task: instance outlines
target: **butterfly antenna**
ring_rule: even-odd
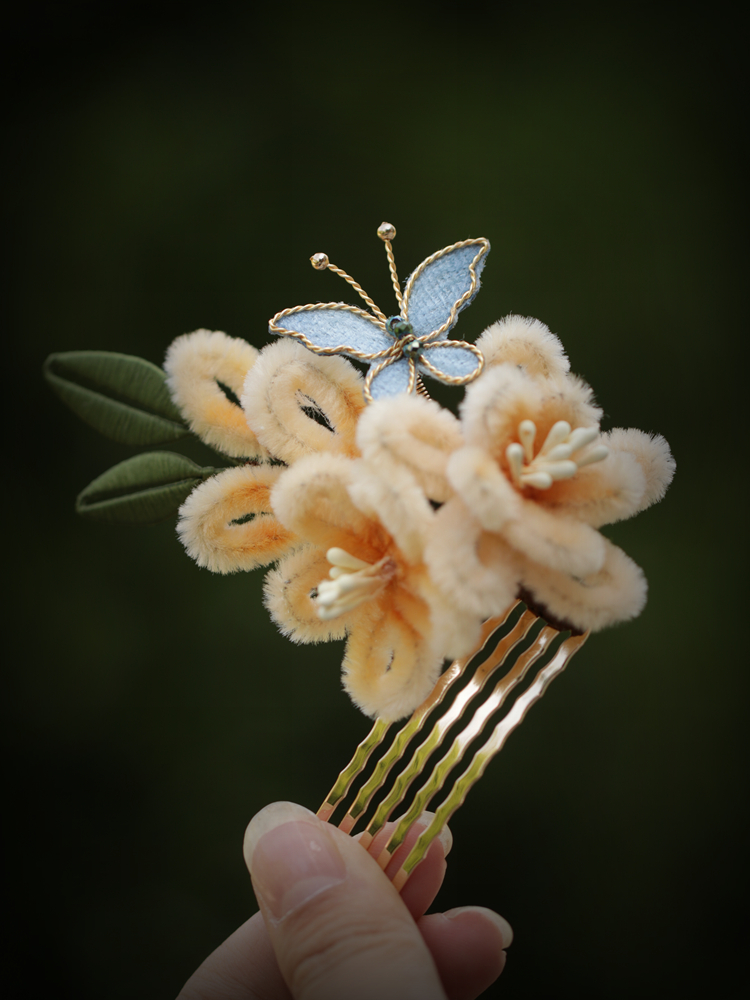
[[[387,318],[357,281],[344,271],[330,262],[328,256],[323,253],[317,253],[311,256],[310,261],[314,269],[319,270],[324,270],[328,269],[341,277],[352,287],[371,309],[377,317],[384,328]]]
[[[391,223],[384,222],[378,227],[377,234],[385,244],[390,272],[393,286],[399,307],[399,312],[403,315],[403,298],[398,278],[392,246],[392,241],[396,235],[396,229]]]

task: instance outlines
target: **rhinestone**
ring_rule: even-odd
[[[311,256],[310,261],[313,267],[318,270],[325,270],[329,265],[329,259],[327,255],[323,253],[316,253]]]
[[[377,234],[383,241],[390,241],[396,238],[396,229],[391,223],[384,222],[378,227]]]

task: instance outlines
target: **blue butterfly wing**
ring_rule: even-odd
[[[366,359],[393,346],[393,338],[386,334],[373,316],[358,308],[341,303],[321,303],[310,306],[298,307],[275,315],[269,323],[269,331],[274,334],[284,334],[294,337],[307,346],[327,354],[345,354]]]
[[[416,337],[435,336],[439,333],[441,338],[450,330],[457,320],[458,313],[470,304],[480,287],[480,278],[490,246],[486,239],[477,239],[449,247],[428,258],[408,279],[404,295],[404,311]]]
[[[411,376],[409,360],[403,357],[384,368],[373,378],[370,387],[370,392],[374,400],[390,397],[400,393],[408,391]]]
[[[439,346],[431,347],[428,343],[423,355],[417,362],[419,368],[432,376],[442,381],[446,381],[445,376],[468,381],[477,376],[483,364],[478,357],[462,341],[457,341],[449,346]]]

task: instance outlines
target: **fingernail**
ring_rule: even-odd
[[[446,824],[435,839],[439,840],[443,848],[444,857],[447,857],[453,845],[453,837],[449,827]],[[435,817],[435,813],[426,809],[415,822],[421,825],[426,829],[431,824]]]
[[[466,912],[478,913],[493,923],[500,932],[502,939],[502,946],[503,950],[508,948],[511,944],[514,936],[512,928],[505,918],[493,911],[487,908],[478,906],[465,906],[452,909],[444,914],[449,920]]]
[[[315,896],[329,888],[344,881],[346,876],[345,864],[329,830],[313,813],[293,803],[279,802],[268,806],[255,816],[246,830],[243,849],[244,857],[256,891],[275,920],[281,920]]]

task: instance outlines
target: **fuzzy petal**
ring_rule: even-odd
[[[483,448],[466,446],[453,453],[447,464],[448,479],[473,516],[486,531],[501,532],[508,520],[519,516],[522,505],[522,500],[489,454]]]
[[[411,473],[429,498],[442,503],[453,493],[446,477],[446,467],[449,455],[463,444],[460,426],[454,416],[435,402],[416,395],[402,395],[396,398],[369,406],[360,419],[357,430],[357,443],[365,460],[376,468],[382,477],[387,478],[393,468],[405,468]]]
[[[432,579],[454,608],[477,616],[478,621],[502,612],[514,599],[518,583],[518,557],[501,537],[484,531],[462,500],[456,497],[446,503],[435,516],[435,527],[425,551],[425,561]],[[448,655],[462,655],[469,650],[460,642],[447,642],[445,650]]]
[[[295,535],[277,521],[270,508],[270,491],[278,478],[280,470],[272,467],[242,466],[229,469],[209,479],[195,488],[180,509],[177,531],[188,552],[199,565],[219,573],[229,573],[265,565],[283,556],[295,543]]]
[[[523,568],[523,583],[537,601],[547,608],[556,619],[570,622],[581,630],[597,631],[610,625],[637,617],[645,606],[647,586],[643,571],[621,550],[605,539],[605,557],[603,566],[597,573],[582,579],[547,569],[537,564],[529,563]]]
[[[357,463],[338,456],[321,454],[304,458],[282,473],[271,495],[272,508],[281,522],[294,533],[326,550],[331,547],[340,547],[356,557],[370,563],[377,561],[387,549],[390,541],[386,532],[379,523],[360,511],[348,494],[357,474]]]
[[[354,367],[343,358],[317,356],[292,340],[280,340],[264,348],[245,382],[241,399],[248,422],[270,453],[285,462],[291,463],[306,455],[318,452],[328,452],[349,455],[356,455],[355,437],[356,423],[365,406],[362,390],[363,380]]]
[[[434,512],[418,483],[408,470],[402,467],[392,466],[384,476],[383,471],[361,462],[352,477],[349,493],[357,508],[373,520],[381,523],[409,562],[414,563],[420,560],[430,525],[434,518]]]
[[[671,454],[667,441],[659,434],[652,435],[636,429],[615,428],[603,436],[603,443],[609,447],[612,452],[617,454],[628,453],[637,460],[643,471],[645,479],[644,490],[639,506],[632,513],[640,511],[662,499],[675,473],[676,463]]]
[[[517,518],[509,519],[503,527],[503,535],[512,547],[534,561],[551,569],[577,576],[587,576],[600,570],[604,560],[604,539],[596,530],[579,520],[549,511],[533,500],[523,500],[521,509]]]
[[[350,697],[366,715],[392,721],[410,714],[430,693],[440,672],[442,657],[434,652],[431,643],[400,615],[389,611],[386,603],[381,602],[369,619],[358,624],[349,637],[343,667],[343,684]]]
[[[317,547],[307,546],[284,559],[278,566],[267,574],[264,586],[264,602],[272,617],[282,633],[298,643],[315,643],[344,638],[348,628],[357,623],[362,616],[359,609],[329,621],[323,621],[318,615],[314,598],[318,586],[322,580],[327,579],[330,566],[323,551]]]
[[[207,444],[232,457],[256,457],[263,454],[263,449],[250,427],[240,406],[231,400],[222,388],[222,383],[239,399],[246,375],[255,364],[259,352],[244,340],[229,337],[225,333],[199,330],[178,338],[169,346],[164,365],[172,398],[190,424],[191,429]]]
[[[464,433],[467,443],[483,447],[502,464],[505,447],[513,440],[517,440],[517,427],[523,419],[534,420],[540,440],[544,439],[556,420],[567,420],[573,428],[598,426],[602,411],[593,404],[592,389],[572,375],[559,380],[532,378],[519,369],[510,365],[499,365],[482,374],[475,382],[468,386],[461,410]]]
[[[632,454],[611,450],[609,456],[603,461],[583,467],[570,479],[557,482],[545,493],[544,504],[547,508],[578,519],[595,528],[630,517],[642,508],[646,482],[643,468]],[[609,443],[605,434],[598,443]]]
[[[475,344],[483,353],[487,368],[506,363],[518,366],[530,377],[558,378],[569,372],[570,364],[560,340],[539,320],[514,315],[510,315],[486,328]]]

